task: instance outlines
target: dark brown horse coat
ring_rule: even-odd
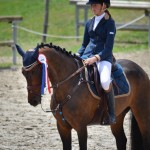
[[[95,99],[91,94],[86,83],[79,84],[80,74],[77,74],[70,79],[71,80],[67,80],[62,84],[58,84],[67,78],[78,69],[78,67],[74,57],[65,50],[55,46],[46,44],[47,45],[40,45],[36,53],[39,52],[38,51],[46,56],[48,65],[48,75],[51,81],[53,89],[53,94],[51,98],[51,102],[50,106],[51,110],[59,108],[56,112],[52,112],[57,121],[57,127],[61,138],[63,143],[63,150],[71,150],[71,129],[75,129],[78,135],[80,150],[87,150],[87,127],[91,122],[95,115],[100,115],[95,113],[99,104],[99,100]],[[116,145],[118,150],[126,150],[126,145],[127,139],[124,132],[123,124],[124,118],[127,112],[131,110],[132,114],[131,123],[131,139],[132,143],[131,145],[132,149],[139,150],[149,150],[150,148],[150,88],[150,81],[148,76],[140,66],[130,60],[126,60],[122,59],[117,61],[124,69],[124,71],[130,83],[131,89],[130,95],[125,97],[116,98],[116,107],[117,123],[111,126],[112,132],[116,140]],[[28,89],[28,101],[31,105],[35,106],[41,102],[40,90],[41,80],[41,64],[37,64],[31,69],[23,67],[23,73],[27,81]],[[97,120],[92,124],[97,124],[100,122]],[[22,51],[20,47],[17,47],[18,51]],[[83,65],[81,61],[79,61],[80,67]],[[26,56],[22,54],[23,58]]]

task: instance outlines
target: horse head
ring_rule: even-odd
[[[41,94],[38,94],[42,92],[41,91],[42,74],[42,66],[37,60],[39,51],[39,47],[38,46],[34,49],[31,49],[25,52],[24,52],[20,46],[16,45],[17,50],[20,55],[22,56],[23,62],[22,73],[26,79],[27,83],[28,97],[28,101],[32,106],[36,106],[41,103]]]

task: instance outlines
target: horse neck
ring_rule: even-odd
[[[64,53],[60,51],[57,51],[53,49],[49,49],[48,51],[45,51],[45,54],[47,58],[48,66],[48,73],[52,86],[54,86],[60,82],[63,81],[73,73],[77,70],[77,66],[74,59],[72,57],[68,56]],[[66,82],[56,89],[57,91],[57,96],[62,98],[68,91],[66,90],[71,88],[71,87],[74,82],[71,78],[70,80],[66,81]],[[55,89],[53,90],[55,91]]]

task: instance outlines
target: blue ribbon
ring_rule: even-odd
[[[41,90],[41,94],[44,95],[44,89],[46,86],[46,75],[45,68],[46,70],[45,66],[46,67],[44,63],[42,63],[42,81]]]

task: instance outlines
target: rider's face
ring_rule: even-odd
[[[102,14],[106,8],[106,5],[104,4],[91,4],[91,9],[94,15],[98,16]]]

